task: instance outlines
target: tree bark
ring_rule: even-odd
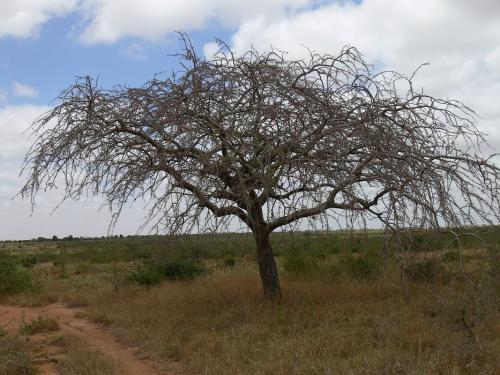
[[[254,233],[257,245],[257,260],[265,298],[270,300],[273,299],[281,299],[281,290],[278,272],[269,237],[269,233],[256,232]]]

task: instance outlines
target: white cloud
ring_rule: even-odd
[[[500,126],[500,47],[500,2],[495,0],[480,0],[472,2],[465,0],[397,0],[365,0],[359,5],[351,1],[338,2],[272,19],[262,17],[245,20],[231,39],[235,51],[244,51],[252,45],[260,50],[273,46],[289,52],[292,58],[302,57],[307,52],[303,45],[319,52],[335,54],[346,44],[356,46],[365,56],[368,61],[376,64],[378,68],[394,69],[410,75],[421,63],[431,63],[419,72],[416,82],[430,94],[462,100],[476,110],[483,119],[480,123],[481,127],[492,134],[492,144],[500,145],[499,133],[495,130]],[[213,45],[209,44],[204,48],[207,53],[213,52]]]
[[[69,234],[78,235],[87,235],[92,234],[105,235],[110,221],[110,216],[106,209],[98,212],[102,202],[98,199],[88,202],[67,202],[51,216],[51,214],[61,199],[63,192],[59,190],[40,194],[35,212],[31,215],[31,206],[29,201],[22,201],[19,197],[12,199],[22,187],[23,180],[19,175],[23,159],[32,141],[25,132],[34,119],[50,108],[45,106],[24,105],[0,107],[0,133],[2,141],[0,152],[0,240],[11,239],[27,239],[40,236],[50,237],[54,234],[64,236]],[[116,228],[116,233],[134,233],[139,227],[144,216],[144,212],[138,204],[127,210]]]
[[[140,61],[144,61],[147,60],[147,55],[145,51],[144,46],[138,43],[132,43],[128,45],[127,45],[123,48],[122,49],[122,53],[128,57],[134,60]]]
[[[126,36],[132,36],[152,40],[156,40],[171,32],[178,30],[186,31],[203,29],[211,20],[226,26],[236,26],[245,19],[258,16],[275,17],[279,15],[292,12],[313,2],[312,0],[262,0],[246,1],[224,0],[211,1],[199,0],[141,0],[84,0],[82,8],[90,21],[80,37],[84,42],[90,44],[103,42],[107,43],[114,42]]]
[[[292,13],[307,6],[315,4],[318,0],[256,0],[252,1],[220,0],[209,1],[203,0],[51,0],[7,0],[0,2],[0,36],[29,37],[36,35],[42,25],[51,18],[77,12],[83,16],[85,26],[80,36],[81,40],[88,44],[115,42],[128,36],[137,37],[149,40],[157,40],[174,31],[180,30],[185,31],[200,30],[213,21],[219,25],[236,27],[243,21],[254,17],[263,16],[271,19]]]
[[[29,37],[35,35],[41,25],[48,21],[51,17],[64,15],[69,11],[74,9],[78,0],[2,0],[0,3],[0,37],[8,36],[19,37]]]
[[[24,132],[37,117],[50,108],[45,106],[25,105],[19,105],[17,106],[8,106],[0,109],[0,132],[2,140],[2,147],[0,147],[0,162],[11,161],[20,162],[27,150],[29,143],[28,135]],[[6,172],[4,165],[3,173],[11,175],[10,171]],[[20,166],[18,164],[16,168]]]
[[[220,48],[220,46],[215,42],[209,42],[211,43],[206,43],[203,48],[204,55],[208,58],[210,58],[215,55],[216,55]]]
[[[242,21],[255,17],[262,16],[274,19],[282,15],[292,13],[316,2],[319,0],[255,0],[251,1],[221,0],[208,1],[204,0],[67,0],[6,0],[0,2],[0,36],[29,37],[36,35],[42,25],[51,18],[77,12],[84,18],[84,27],[79,39],[88,44],[103,43],[111,43],[129,36],[152,40],[157,40],[174,31],[180,30],[185,31],[200,30],[213,21],[219,25],[237,27]]]
[[[6,230],[6,225],[11,222],[11,215],[15,214],[16,210],[11,202],[12,197],[18,192],[21,187],[19,177],[20,168],[25,154],[29,147],[29,141],[28,136],[24,132],[34,119],[48,109],[48,107],[27,105],[21,105],[19,106],[8,106],[0,109],[0,131],[2,142],[0,149],[0,223],[0,232]],[[9,232],[0,233],[0,239],[4,238],[8,238]],[[7,207],[11,207],[10,211]]]
[[[13,95],[18,97],[35,98],[38,96],[38,92],[34,87],[24,84],[21,83],[17,81],[14,81],[12,87],[12,91]]]

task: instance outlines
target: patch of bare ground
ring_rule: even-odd
[[[79,317],[78,311],[60,304],[52,304],[44,307],[20,307],[0,305],[0,324],[7,333],[14,334],[27,324],[45,319],[57,319],[59,330],[50,330],[29,336],[31,354],[38,366],[38,372],[43,375],[64,374],[86,374],[85,370],[78,370],[79,362],[81,362],[81,366],[95,366],[91,373],[107,375],[113,374],[134,375],[177,375],[186,373],[178,363],[162,363],[150,360],[137,348],[127,346],[117,341],[112,335],[99,325],[88,321]]]

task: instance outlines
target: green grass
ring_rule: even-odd
[[[79,264],[93,265],[104,264],[116,261],[127,262],[151,259],[157,257],[204,259],[220,259],[230,257],[239,257],[254,253],[255,247],[253,236],[249,233],[243,234],[231,233],[227,234],[207,234],[179,236],[173,239],[162,236],[136,236],[120,238],[91,239],[66,241],[24,242],[4,242],[0,248],[0,254],[9,254],[16,259],[17,263],[29,267],[39,263],[53,262],[66,265]],[[382,230],[369,230],[365,231],[353,231],[315,232],[311,231],[288,233],[275,232],[270,237],[276,257],[300,253],[322,258],[340,253],[351,253],[379,251],[385,248],[386,238]],[[452,234],[433,231],[416,230],[403,232],[398,240],[393,236],[387,236],[388,247],[386,251],[392,252],[403,249],[415,252],[448,249],[456,249],[456,242]],[[458,233],[470,232],[481,237],[488,245],[500,244],[500,226],[487,226],[462,230]],[[483,247],[476,237],[466,236],[461,238],[463,249]]]

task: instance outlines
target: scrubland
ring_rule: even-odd
[[[275,234],[272,239],[281,275],[283,298],[279,301],[264,301],[253,253],[254,247],[251,236],[244,234],[205,235],[166,238],[153,236],[88,240],[0,243],[0,297],[4,305],[41,306],[57,302],[79,309],[81,315],[108,328],[121,342],[140,347],[150,358],[182,363],[181,373],[197,374],[499,374],[500,342],[500,263],[497,250],[500,243],[500,227],[482,227],[470,230],[483,239],[485,244],[470,236],[463,237],[460,249],[451,235],[420,231],[397,241],[379,231],[357,232],[310,232]],[[64,346],[71,353],[58,363],[59,370],[71,374],[86,373],[77,367],[90,363],[85,356],[96,356],[76,342],[66,338]],[[15,336],[6,334],[0,340],[0,358],[10,355],[14,346],[28,368],[33,354],[30,348],[21,350],[24,344],[21,332]],[[105,374],[113,365],[101,357],[92,373]],[[33,329],[51,322],[35,322],[27,326]]]

